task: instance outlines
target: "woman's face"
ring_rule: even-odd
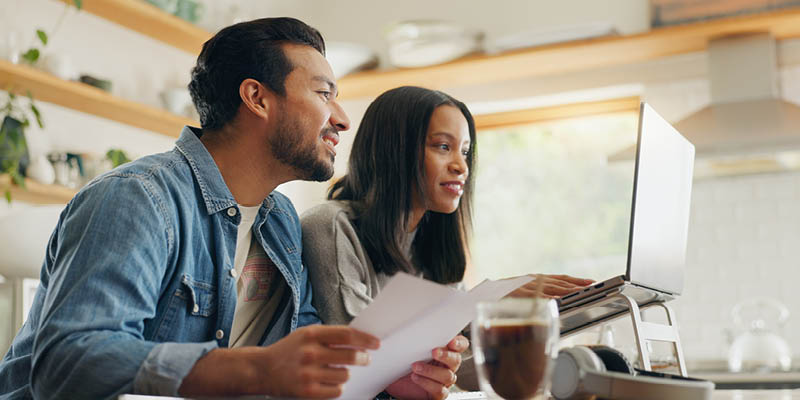
[[[443,105],[436,108],[431,117],[427,133],[424,154],[424,172],[425,180],[423,184],[427,198],[423,206],[419,195],[415,196],[415,206],[422,206],[429,211],[444,213],[454,213],[458,207],[469,172],[467,162],[467,156],[470,150],[471,144],[468,122],[458,107],[447,105]]]

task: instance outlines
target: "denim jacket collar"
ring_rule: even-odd
[[[175,147],[180,151],[190,164],[199,186],[205,203],[208,215],[224,210],[237,204],[222,176],[215,162],[203,143],[199,139],[202,134],[202,130],[185,125]],[[262,203],[260,212],[262,216],[274,208],[280,211],[287,212],[291,211],[283,208],[274,201],[272,193]]]
[[[212,157],[199,138],[203,134],[200,129],[185,126],[182,131],[180,137],[176,143],[176,147],[187,160],[192,169],[200,189],[209,215],[236,205],[236,202]]]
[[[202,134],[201,129],[185,126],[182,131],[180,137],[176,143],[176,146],[190,164],[199,186],[209,215],[226,209],[237,204],[235,199],[226,184],[214,160],[199,138]],[[262,203],[260,213],[271,210],[275,205],[271,193]]]

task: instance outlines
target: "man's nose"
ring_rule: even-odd
[[[336,102],[331,102],[333,110],[331,114],[330,121],[331,125],[335,127],[339,131],[345,131],[350,129],[350,121],[348,117],[342,107]]]

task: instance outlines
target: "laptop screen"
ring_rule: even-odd
[[[646,103],[642,103],[640,113],[630,232],[628,252],[627,280],[635,284],[673,294],[681,294],[683,290],[684,270],[695,150],[693,145]]]

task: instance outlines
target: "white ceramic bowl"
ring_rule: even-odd
[[[385,37],[389,45],[389,62],[396,67],[422,67],[444,63],[482,50],[483,33],[475,30],[462,27],[442,21],[408,21],[395,24],[389,27],[386,32]]]
[[[326,57],[330,64],[336,77],[340,78],[348,74],[365,69],[377,66],[378,59],[376,53],[369,48],[365,46],[353,43],[343,42],[330,42],[326,44]]]

